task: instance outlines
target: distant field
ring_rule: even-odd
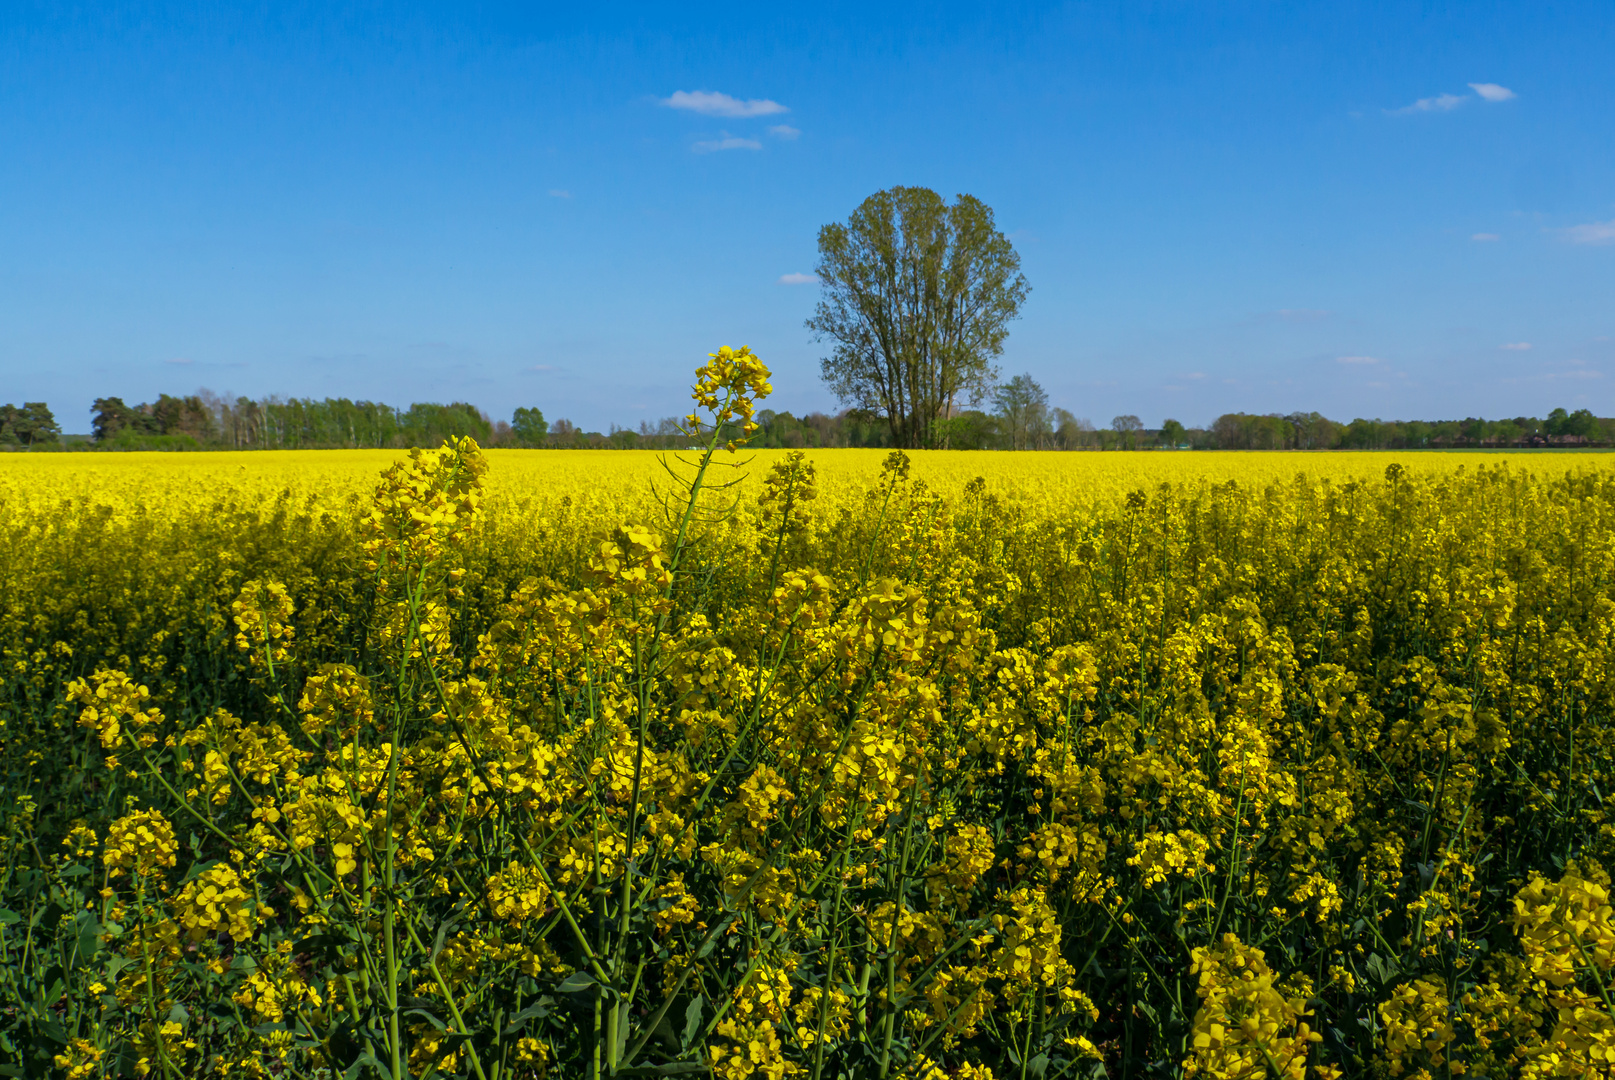
[[[1312,480],[1362,480],[1383,476],[1387,464],[1400,463],[1411,473],[1436,475],[1468,469],[1504,467],[1540,476],[1611,467],[1608,453],[1432,451],[1344,452],[978,452],[912,451],[912,474],[945,496],[956,494],[973,478],[984,477],[990,491],[1059,505],[1086,504],[1166,483],[1234,482],[1259,487],[1304,476]],[[0,455],[0,497],[14,504],[70,498],[158,513],[235,493],[264,499],[283,492],[335,501],[372,492],[379,470],[407,454],[399,450],[320,450],[300,451]],[[490,450],[487,490],[494,503],[540,504],[564,496],[604,511],[626,512],[647,499],[650,484],[665,479],[660,451]],[[806,451],[827,493],[865,485],[890,451],[883,449],[819,449]],[[740,464],[738,473],[719,470],[719,478],[747,477],[752,484],[788,451],[766,450],[719,456],[718,461]]]

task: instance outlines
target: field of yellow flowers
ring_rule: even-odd
[[[1615,866],[1615,468],[1598,456],[735,453],[768,373],[748,352],[723,350],[699,371],[687,454],[484,452],[468,441],[425,452],[0,456],[0,809],[0,1076],[477,1077],[949,1078],[1607,1077],[1615,1071],[1615,943],[1606,867]]]

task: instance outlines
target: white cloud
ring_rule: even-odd
[[[569,190],[561,189],[549,189],[548,195],[555,198],[566,199],[571,199],[572,195]]]
[[[677,91],[659,103],[667,107],[694,112],[704,115],[738,118],[746,118],[773,115],[789,111],[786,106],[768,99],[750,99],[742,100],[721,92],[701,91]]]
[[[1501,102],[1516,98],[1517,94],[1511,90],[1498,84],[1492,83],[1468,83],[1479,97],[1489,102]]]
[[[1471,240],[1477,242],[1495,242],[1500,240],[1500,234],[1481,232],[1472,235]]]
[[[180,357],[181,358],[172,358],[165,361],[167,363],[173,365],[190,365],[194,363],[193,359]]]
[[[1419,99],[1410,105],[1397,109],[1386,111],[1392,115],[1404,115],[1413,113],[1450,111],[1459,107],[1467,100],[1466,96],[1449,94],[1445,94]]]
[[[1564,241],[1574,244],[1596,246],[1615,244],[1615,219],[1607,222],[1597,222],[1550,230],[1558,234]]]
[[[1352,365],[1376,365],[1384,362],[1383,359],[1370,356],[1341,356],[1336,358],[1338,363]]]
[[[778,280],[778,284],[787,285],[794,285],[817,284],[819,280],[816,275],[807,273],[793,272],[782,275]]]
[[[536,373],[546,373],[556,371],[556,367],[552,365],[533,365],[523,370]]]
[[[766,131],[771,135],[781,139],[789,140],[793,140],[799,137],[801,133],[800,129],[784,124],[769,126]]]
[[[1515,342],[1513,343],[1506,343],[1501,345],[1500,349],[1508,351],[1528,351],[1532,348],[1532,344],[1528,342]]]
[[[763,147],[761,142],[755,139],[733,136],[725,132],[721,139],[697,141],[692,146],[692,150],[697,153],[705,153],[738,149],[759,150]]]

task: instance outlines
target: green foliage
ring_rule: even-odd
[[[115,450],[213,448],[289,449],[434,446],[446,439],[467,437],[488,441],[493,427],[475,406],[463,402],[447,404],[417,403],[404,410],[368,401],[267,398],[258,402],[242,396],[231,403],[205,390],[183,398],[161,393],[155,402],[129,406],[119,397],[99,398],[93,404],[92,432],[97,448]]]
[[[998,429],[1006,444],[1005,448],[1014,450],[1041,449],[1048,445],[1053,435],[1048,394],[1028,373],[1016,376],[997,388],[994,397]]]
[[[458,402],[445,405],[417,402],[399,417],[399,432],[403,445],[419,447],[434,446],[443,441],[470,437],[486,442],[492,427],[489,422],[472,404]]]
[[[933,426],[933,435],[936,446],[943,449],[966,450],[994,449],[1001,444],[1000,417],[977,410],[964,410],[951,417],[939,420]]]
[[[40,402],[28,402],[19,407],[11,404],[0,405],[0,445],[22,446],[30,448],[40,445],[55,443],[60,439],[60,429],[46,403]]]
[[[511,424],[511,433],[519,445],[531,447],[544,445],[550,428],[541,410],[536,408],[518,407],[514,412]]]
[[[1571,413],[1558,407],[1544,419],[1524,416],[1495,420],[1471,417],[1464,420],[1432,421],[1390,421],[1359,419],[1343,425],[1316,412],[1258,415],[1234,412],[1220,416],[1206,435],[1210,445],[1220,449],[1255,450],[1282,449],[1348,449],[1371,450],[1441,448],[1572,447],[1615,444],[1615,420],[1598,418],[1585,408]]]

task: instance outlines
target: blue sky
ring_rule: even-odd
[[[87,431],[91,399],[112,393],[133,401],[195,390],[408,401],[470,399],[497,419],[526,404],[597,430],[681,412],[692,368],[717,344],[749,344],[775,369],[776,409],[833,409],[804,320],[813,307],[815,235],[874,191],[900,182],[983,198],[1016,244],[1033,289],[1001,359],[1005,375],[1029,370],[1061,405],[1102,425],[1119,413],[1205,424],[1224,411],[1318,410],[1337,419],[1540,415],[1557,405],[1615,414],[1615,9],[1602,3],[982,5],[978,4],[592,5],[6,5],[0,11],[0,400],[48,400],[68,431]]]

